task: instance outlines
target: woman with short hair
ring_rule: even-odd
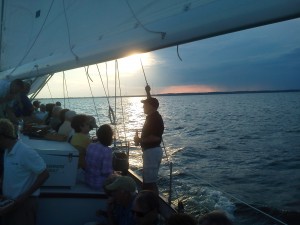
[[[107,124],[104,124],[98,129],[96,134],[98,139],[98,142],[90,144],[87,149],[85,160],[86,169],[85,172],[85,180],[88,185],[94,189],[101,189],[105,180],[106,180],[108,176],[112,174],[113,170],[112,165],[112,151],[109,146],[112,144],[113,134],[112,128]]]
[[[89,137],[89,133],[90,129],[88,117],[86,115],[80,114],[82,115],[77,115],[73,117],[71,124],[71,126],[74,130],[75,132],[71,139],[70,143],[79,151],[79,155],[78,168],[85,169],[85,162],[86,150],[88,146],[91,142],[91,140]]]

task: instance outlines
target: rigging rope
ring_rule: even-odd
[[[68,101],[69,108],[71,106],[70,101],[70,100],[68,92],[67,84],[66,79],[65,73],[63,70],[63,80],[64,78],[63,83],[64,86],[63,87],[64,92],[63,90],[64,96],[64,108],[66,108],[65,103],[65,92],[66,90],[66,94]]]
[[[215,189],[216,189],[225,194],[245,205],[262,214],[272,219],[281,224],[287,225],[287,224],[272,216],[253,206],[238,198],[229,193],[222,190],[216,186],[203,179],[202,179],[198,176],[194,175],[196,174],[190,173],[188,174],[190,175],[197,179],[202,180],[202,181]]]
[[[91,80],[93,82],[89,75],[88,70],[89,66],[85,67],[83,68],[85,68],[86,76],[88,81],[89,87],[91,94],[95,110],[96,116],[97,114],[98,122],[99,124],[99,116],[96,105],[93,93],[91,88],[90,81]]]
[[[66,80],[65,79],[65,84],[67,95],[67,96],[69,107],[71,106],[70,101],[69,93],[68,92],[68,88]]]
[[[115,110],[114,114],[113,114],[115,118],[116,118],[117,108],[117,101],[116,103],[117,99],[117,78],[118,64],[116,59],[115,61],[115,97],[114,95],[115,101]],[[112,125],[114,125],[114,128],[117,133],[118,137],[120,137],[119,130],[117,128],[117,122],[116,122]],[[115,135],[114,145],[116,148],[116,137]],[[113,109],[112,112],[113,113]]]
[[[179,45],[177,45],[177,55],[180,60],[183,61],[179,54]]]
[[[115,113],[113,110],[110,104],[109,105],[109,118],[111,122],[112,125],[113,123],[113,125],[117,123],[116,118],[116,107],[115,109]],[[109,99],[109,95],[110,97],[109,93],[108,80],[108,76],[107,63],[105,63],[106,67],[106,75],[107,83],[108,97],[108,101]],[[115,103],[115,108],[116,106],[116,101]],[[116,87],[116,84],[115,85]]]
[[[145,27],[137,17],[135,13],[129,3],[128,0],[126,0],[127,5],[136,21],[137,21],[138,25],[139,25],[146,31],[152,33],[156,33],[161,35],[161,39],[164,39],[166,35],[166,32],[156,31],[151,30]]]
[[[141,58],[140,56],[140,61],[143,73],[145,80],[147,86],[148,84],[146,76],[143,65]]]
[[[48,82],[47,83],[47,87],[50,94],[51,99],[54,104],[54,101],[52,95],[52,94],[49,87]]]
[[[125,124],[124,112],[123,101],[121,90],[120,77],[118,65],[118,61],[116,59],[117,71],[118,79],[119,89],[121,104],[122,118],[123,122],[123,126],[124,132],[125,142],[127,143],[126,127]]]
[[[63,94],[64,100],[63,98],[64,102],[64,108],[66,108],[65,105],[65,74],[63,70]]]
[[[100,79],[104,90],[104,92],[109,106],[110,104],[109,99],[107,94],[106,91],[103,80],[101,75],[100,70],[98,66],[98,64],[96,64],[96,65]]]
[[[108,104],[109,108],[109,117],[111,124],[115,124],[116,122],[116,118],[112,108],[110,104],[109,98],[106,92],[106,91],[103,80],[101,75],[100,70],[97,64],[96,64],[99,76],[100,76],[100,78],[104,91]],[[107,85],[107,90],[108,88],[108,83]]]
[[[73,49],[71,45],[71,41],[70,34],[69,24],[66,12],[65,5],[65,0],[63,0],[63,5],[64,15],[66,23],[68,38],[68,40],[69,48],[71,52],[74,56],[77,62],[79,59],[79,58],[75,53],[73,50]]]
[[[105,62],[106,68],[106,77],[107,85],[108,99],[110,97],[108,83],[108,75],[107,62]]]

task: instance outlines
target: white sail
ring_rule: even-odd
[[[150,51],[193,41],[240,30],[289,19],[300,17],[300,0],[154,0],[58,0],[45,0],[41,1],[31,0],[4,0],[0,3],[2,7],[1,14],[1,34],[0,79],[7,78],[26,78],[38,76],[106,61],[126,56],[130,54]]]

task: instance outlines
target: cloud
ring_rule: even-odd
[[[285,89],[300,89],[300,78],[299,74],[300,68],[300,19],[285,22],[230,34],[179,46],[179,54],[183,61],[179,60],[176,47],[171,48],[155,52],[159,62],[163,62],[157,68],[151,69],[149,77],[153,84],[163,90],[175,90],[175,87],[217,87],[218,90],[226,90],[230,91],[237,90]],[[172,86],[173,89],[164,88],[164,86]],[[187,89],[187,91],[195,89]]]
[[[179,93],[194,93],[215,92],[222,91],[222,90],[216,87],[209,86],[203,85],[179,85],[177,86],[171,86],[162,88],[159,90],[159,94]]]
[[[299,74],[300,68],[300,19],[297,19],[233,33],[203,40],[184,45],[180,45],[177,53],[177,47],[173,47],[141,55],[146,78],[155,94],[162,93],[194,92],[260,90],[291,89],[300,89],[300,78]],[[123,93],[130,95],[137,95],[144,94],[145,78],[138,58],[135,62],[121,60],[119,65],[120,73],[120,81]],[[83,68],[75,71],[66,72],[66,77],[70,96],[79,94],[82,96],[90,96],[90,90]],[[104,96],[104,92],[100,80],[98,73],[92,65],[90,68],[90,76],[93,80],[91,84],[94,95]],[[107,63],[108,69],[108,83],[110,87],[110,93],[114,93],[115,63],[112,61]],[[107,83],[106,76],[106,64],[99,64],[99,68],[104,82],[105,88]],[[60,77],[58,82],[53,85],[48,86],[55,87],[62,86],[62,78]],[[49,96],[48,91],[46,87],[42,92]],[[134,67],[135,69],[132,71],[128,70]],[[179,60],[180,55],[183,61]],[[61,94],[57,92],[51,94]],[[77,71],[80,71],[77,77]],[[71,76],[71,80],[67,79]]]

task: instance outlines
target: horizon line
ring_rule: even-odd
[[[170,93],[154,94],[151,96],[171,96],[190,95],[205,95],[224,94],[238,94],[257,93],[267,93],[286,92],[300,92],[300,89],[288,89],[284,90],[268,90],[248,91],[236,91],[210,92],[190,92],[174,93]],[[117,96],[115,97],[144,97],[147,95],[145,94],[143,95],[133,95]],[[36,98],[39,99],[64,99],[64,97],[48,97],[46,98]],[[93,96],[84,96],[82,97],[68,97],[69,99],[76,98],[90,98]],[[107,98],[107,96],[94,96],[96,98]],[[116,96],[108,96],[109,98],[113,98]]]

